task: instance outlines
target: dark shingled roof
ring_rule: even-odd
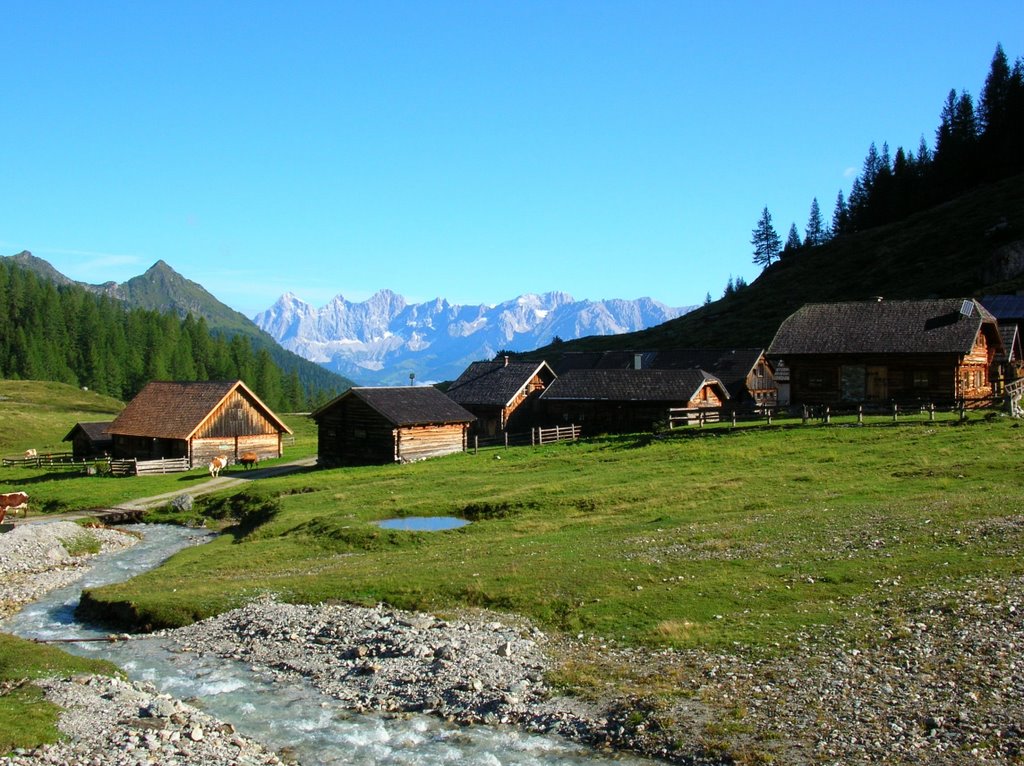
[[[353,396],[364,402],[396,427],[461,423],[468,423],[476,420],[476,416],[464,409],[439,390],[431,386],[404,386],[400,387],[353,387],[313,413],[314,419],[346,397]]]
[[[995,330],[995,319],[980,303],[970,299],[936,299],[932,300],[885,300],[805,305],[782,323],[768,351],[769,356],[775,357],[800,354],[933,353],[966,354],[970,352],[983,325],[989,322]],[[960,312],[965,305],[970,311],[969,315]],[[998,335],[992,332],[998,344]]]
[[[292,432],[241,380],[229,381],[193,381],[179,382],[157,381],[150,382],[125,408],[107,429],[108,434],[171,439],[189,439],[224,400],[237,389],[282,432]]]
[[[545,362],[502,361],[484,361],[472,363],[448,389],[446,393],[454,401],[463,405],[485,405],[506,406],[524,388],[537,373],[547,370],[549,378],[553,379],[555,375]]]
[[[980,301],[985,308],[1000,321],[1012,321],[1017,322],[1024,321],[1024,296],[1016,295],[991,295],[982,297]]]
[[[719,386],[722,396],[728,398],[729,394],[718,378],[702,370],[577,369],[568,371],[553,382],[541,396],[547,400],[586,400],[671,402],[690,401],[708,381]]]
[[[570,370],[587,369],[634,369],[637,355],[641,360],[640,369],[669,369],[673,370],[698,369],[710,372],[725,384],[732,397],[740,396],[744,390],[747,376],[761,358],[764,348],[720,348],[647,351],[567,352],[555,357],[551,362],[552,368],[561,376]]]
[[[61,441],[73,441],[76,431],[80,430],[85,433],[88,439],[95,444],[99,444],[112,442],[112,438],[107,432],[108,427],[111,425],[112,421],[106,421],[102,422],[78,422]]]

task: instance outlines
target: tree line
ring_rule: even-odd
[[[950,91],[942,108],[933,151],[922,136],[915,152],[898,147],[894,155],[887,144],[871,143],[860,174],[853,182],[848,197],[838,193],[830,224],[826,224],[816,197],[812,202],[803,238],[793,222],[784,242],[777,233],[766,205],[752,233],[753,262],[765,268],[777,260],[823,244],[837,237],[905,219],[909,215],[957,197],[980,183],[1003,179],[1024,171],[1024,60],[1018,57],[1012,67],[1001,45],[997,45],[977,106],[968,91]]]
[[[143,309],[128,309],[116,299],[92,293],[77,285],[57,285],[13,263],[0,262],[0,378],[57,381],[89,389],[127,402],[150,380],[243,380],[272,409],[289,412],[306,411],[326,401],[336,392],[310,388],[295,370],[285,374],[274,362],[269,351],[241,335],[229,337],[209,331],[205,319]]]

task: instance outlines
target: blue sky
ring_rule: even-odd
[[[1012,60],[1024,54],[1024,0],[861,2],[486,2],[61,2],[5,0],[0,42],[4,52],[0,255],[29,250],[73,278],[88,282],[125,281],[161,259],[250,317],[288,290],[319,306],[338,293],[357,300],[388,287],[415,301],[441,296],[458,303],[493,303],[525,292],[566,291],[581,299],[653,297],[677,307],[719,296],[729,277],[757,278],[749,237],[766,204],[782,237],[794,221],[802,235],[813,197],[830,220],[838,190],[847,193],[872,141],[916,149],[922,134],[931,146],[948,89],[979,94],[997,42]]]

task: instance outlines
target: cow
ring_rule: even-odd
[[[26,459],[37,458],[37,451],[35,448],[31,448],[24,451],[24,458]]]
[[[0,494],[0,522],[8,511],[15,513],[20,509],[23,516],[27,517],[27,506],[29,498],[27,493],[19,491],[10,493]]]
[[[221,455],[213,458],[208,465],[208,469],[212,478],[216,478],[221,470],[228,465],[228,460],[226,456]]]
[[[257,465],[259,461],[259,457],[258,453],[250,451],[242,453],[238,460],[247,470],[251,467]]]

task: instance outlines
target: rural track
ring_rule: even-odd
[[[157,495],[131,500],[112,507],[53,514],[42,514],[22,518],[5,520],[4,526],[51,522],[56,521],[71,521],[88,518],[101,518],[112,514],[140,512],[169,502],[179,495],[186,494],[196,497],[220,490],[243,485],[260,479],[273,477],[308,469],[316,465],[317,458],[313,456],[268,467],[248,470],[219,476],[190,487],[186,490],[175,490]]]

